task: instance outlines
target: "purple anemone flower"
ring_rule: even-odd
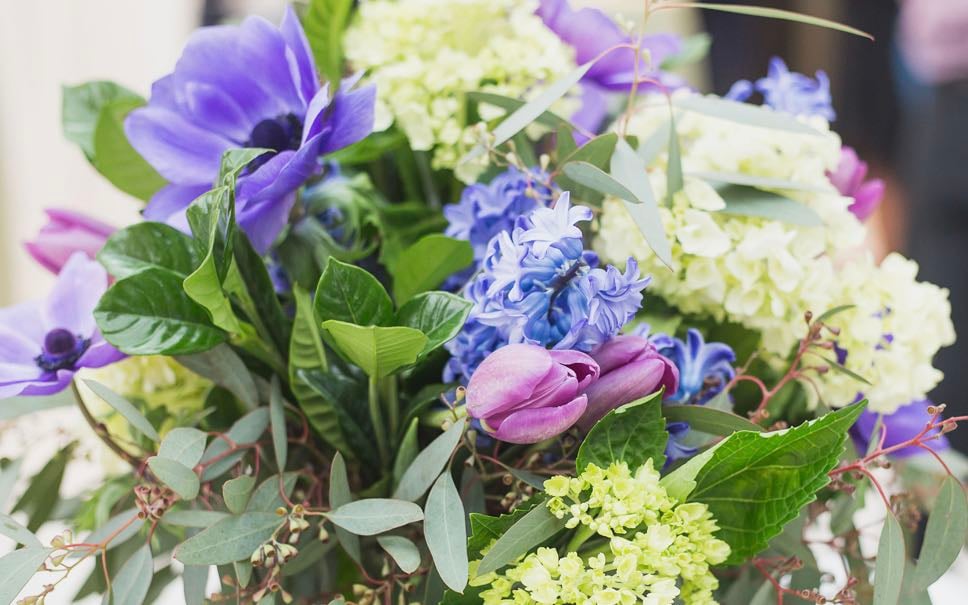
[[[762,93],[764,104],[774,109],[793,115],[820,116],[831,122],[837,117],[832,105],[829,76],[823,71],[817,71],[815,79],[803,74],[790,71],[784,61],[777,56],[770,61],[767,77],[759,79],[754,84],[746,80],[737,81],[725,97],[734,101],[745,102],[756,92]]]
[[[373,85],[353,89],[358,77],[345,80],[336,92],[320,82],[306,37],[292,9],[288,9],[279,28],[259,17],[250,17],[238,26],[202,27],[191,36],[173,72],[154,83],[149,104],[130,113],[124,128],[132,145],[170,184],[156,193],[143,213],[149,219],[185,227],[184,210],[195,198],[210,189],[217,177],[222,153],[231,148],[265,148],[271,151],[253,161],[237,183],[237,220],[260,252],[266,251],[286,224],[299,187],[323,168],[319,157],[361,140],[373,130],[375,93]]]
[[[74,253],[64,266],[48,299],[42,304],[32,302],[0,309],[0,399],[20,395],[45,395],[59,392],[69,385],[75,372],[81,368],[95,368],[107,365],[123,358],[122,354],[104,340],[97,329],[92,312],[108,285],[108,274],[102,266],[79,251]]]
[[[893,414],[883,416],[883,425],[886,432],[884,447],[890,447],[903,443],[917,436],[925,427],[932,417],[928,412],[928,407],[934,404],[927,400],[917,400],[899,408]],[[871,441],[874,437],[874,431],[877,421],[877,414],[866,408],[850,430],[850,434],[859,452],[866,452]],[[897,450],[891,455],[897,458],[904,458],[927,453],[920,447],[912,446]],[[948,439],[942,435],[926,442],[926,446],[935,451],[942,451],[950,446]],[[937,435],[938,430],[934,430],[928,435]],[[877,438],[881,435],[878,431]]]
[[[878,207],[882,202],[885,192],[885,183],[879,179],[867,179],[868,171],[868,164],[860,160],[854,149],[844,146],[841,151],[841,158],[836,171],[828,174],[831,182],[842,195],[853,198],[854,202],[849,206],[849,210],[860,220],[866,220]]]

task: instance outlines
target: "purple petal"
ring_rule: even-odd
[[[320,131],[326,134],[321,144],[320,153],[325,154],[344,148],[363,139],[373,131],[375,116],[376,87],[371,84],[357,89],[349,90],[344,79],[344,84],[331,102],[321,122],[319,115],[315,116],[308,132]]]
[[[266,91],[285,104],[286,111],[279,113],[293,113],[300,115],[305,108],[305,102],[293,76],[300,77],[293,50],[288,48],[282,34],[272,23],[261,17],[248,17],[238,29],[237,48],[238,55],[230,58],[223,57],[222,64],[229,60],[238,62],[252,73],[258,75],[258,84]]]
[[[247,141],[255,124],[234,99],[219,88],[205,82],[187,82],[182,90],[184,97],[184,109],[191,116],[194,123],[208,130],[217,132],[226,138],[241,144]]]
[[[304,103],[308,103],[320,86],[315,63],[310,46],[300,23],[291,5],[287,5],[280,29],[283,38],[294,55],[299,76],[298,87],[302,96]]]
[[[484,359],[472,376],[467,388],[466,397],[468,414],[476,418],[483,418],[511,408],[530,397],[537,387],[551,370],[553,363],[551,356],[548,351],[538,346],[523,344],[511,344],[497,350]]]
[[[100,298],[107,289],[108,277],[104,268],[97,262],[87,258],[82,252],[77,252],[68,260],[60,274],[46,302],[45,313],[46,325],[47,329],[64,328],[85,338],[92,336],[96,328],[93,315],[93,311]]]
[[[40,324],[39,317],[34,317],[29,319],[36,325],[32,326],[0,325],[0,364],[6,363],[37,367],[34,360],[42,351],[42,344],[44,333],[43,327],[37,330]],[[28,303],[32,310],[35,316],[37,315],[37,303]],[[7,374],[0,372],[0,382],[7,378]],[[24,326],[33,333],[23,333]]]
[[[81,357],[77,362],[77,367],[98,368],[111,364],[123,359],[127,356],[116,349],[111,345],[102,340],[97,344],[93,344]],[[99,340],[101,335],[98,335]]]
[[[603,377],[616,369],[625,365],[638,358],[644,353],[654,349],[653,345],[645,338],[633,335],[622,335],[611,338],[591,355],[598,364]]]
[[[549,353],[555,363],[566,366],[575,377],[577,381],[577,387],[579,391],[584,389],[598,378],[600,372],[600,368],[594,359],[585,353],[575,350],[551,350]]]
[[[161,189],[154,195],[142,213],[146,220],[167,223],[189,233],[185,211],[195,199],[210,189],[209,185],[176,185],[172,184]]]
[[[35,302],[28,302],[0,309],[0,328],[5,329],[8,333],[21,335],[26,341],[36,343],[37,351],[34,355],[39,353],[41,345],[48,330],[40,306]],[[0,358],[1,361],[7,358]]]
[[[608,99],[606,93],[595,84],[584,81],[581,85],[581,106],[571,117],[572,123],[585,131],[597,134],[608,112]],[[588,137],[576,131],[575,136],[576,143],[581,145],[588,141]]]
[[[124,129],[131,144],[160,174],[170,181],[181,183],[202,184],[211,184],[217,176],[222,153],[227,149],[237,146],[233,141],[188,122],[183,116],[170,110],[159,107],[148,106],[132,111],[125,120]]]
[[[610,411],[620,406],[634,401],[657,391],[661,387],[669,372],[669,364],[663,359],[657,357],[633,362],[602,376],[585,391],[588,398],[587,410],[580,422],[581,427],[587,430]]]
[[[493,433],[494,438],[510,443],[525,444],[536,443],[559,435],[573,426],[586,410],[587,400],[585,395],[580,395],[567,404],[558,407],[520,410],[513,413],[504,420],[498,430]]]

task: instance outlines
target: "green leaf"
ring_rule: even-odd
[[[204,605],[207,594],[206,589],[210,566],[192,566],[185,566],[182,574],[183,590],[186,605]]]
[[[716,449],[711,459],[695,477],[696,487],[689,500],[707,503],[720,528],[717,537],[727,542],[732,550],[727,565],[740,563],[763,550],[774,536],[780,533],[785,525],[797,517],[804,506],[814,500],[817,492],[829,483],[828,473],[837,463],[843,451],[848,431],[866,404],[860,402],[791,429],[769,433],[743,431],[732,434]]]
[[[421,358],[453,338],[460,332],[470,312],[472,304],[464,298],[450,293],[437,291],[420,294],[408,301],[397,313],[397,321],[400,325],[421,331],[427,338],[427,342],[420,354]]]
[[[13,492],[19,476],[19,471],[23,461],[22,457],[5,463],[0,459],[0,513],[7,512]]]
[[[33,547],[16,550],[0,557],[0,603],[12,604],[20,592],[36,574],[39,568],[53,551],[53,549]]]
[[[241,279],[238,288],[229,287],[233,280],[226,283],[229,294],[240,307],[247,318],[255,327],[258,335],[265,343],[261,346],[270,348],[273,354],[281,357],[288,348],[290,340],[291,321],[283,309],[264,260],[255,249],[244,232],[238,229],[235,234],[233,271],[230,271],[230,277],[236,273]]]
[[[264,407],[252,411],[237,421],[233,425],[225,435],[238,446],[250,445],[258,441],[269,425],[269,410]],[[247,450],[240,450],[223,457],[221,456],[230,450],[228,442],[224,439],[218,438],[212,441],[206,449],[202,459],[202,464],[209,463],[202,475],[202,481],[209,481],[225,473],[241,460]],[[211,463],[216,457],[220,458],[216,461]]]
[[[726,411],[704,406],[682,405],[667,405],[662,408],[662,414],[668,422],[687,422],[693,430],[720,436],[728,436],[737,431],[753,431],[760,432],[764,430],[762,427],[740,416]]]
[[[716,450],[723,442],[721,441],[700,454],[695,455],[685,463],[660,479],[660,484],[670,496],[681,502],[685,502],[697,485],[695,479],[699,472],[713,456]]]
[[[654,469],[661,469],[665,460],[664,452],[668,436],[665,429],[665,421],[661,415],[662,395],[660,391],[611,411],[592,427],[579,449],[576,461],[576,468],[582,473],[590,463],[605,469],[613,462],[626,462],[633,472],[651,458]]]
[[[432,486],[425,505],[424,536],[438,572],[444,583],[453,591],[462,592],[467,585],[468,577],[467,537],[465,522],[465,511],[460,495],[449,471],[445,470]]]
[[[75,86],[62,86],[62,129],[64,137],[79,146],[91,161],[94,156],[94,133],[101,110],[107,104],[116,100],[144,100],[136,93],[111,81],[91,81]]]
[[[397,370],[415,363],[419,355],[427,345],[428,339],[421,331],[406,327],[362,326],[335,320],[328,320],[323,323],[323,327],[327,330],[342,353],[368,375],[374,378],[382,378],[391,374]]]
[[[924,538],[914,575],[913,581],[915,590],[925,590],[943,575],[951,566],[958,557],[965,542],[968,529],[968,505],[963,488],[958,480],[949,475],[945,479],[934,505],[929,515]]]
[[[421,559],[420,551],[416,545],[410,540],[401,536],[389,535],[377,536],[377,541],[382,548],[391,556],[404,573],[412,573],[419,567]]]
[[[460,441],[466,427],[466,419],[461,419],[456,422],[446,431],[431,442],[425,449],[421,451],[407,469],[394,493],[394,498],[411,501],[416,501],[424,494],[448,463],[452,454]]]
[[[114,278],[120,279],[150,268],[166,269],[180,275],[185,276],[192,272],[197,264],[196,254],[190,237],[166,224],[154,222],[142,222],[117,231],[111,235],[97,255],[99,261]]]
[[[258,389],[252,375],[238,354],[227,344],[219,344],[211,349],[200,353],[175,356],[178,362],[195,373],[208,379],[232,393],[248,409],[254,409],[259,406]]]
[[[673,104],[678,108],[745,125],[806,135],[819,136],[823,134],[811,126],[798,120],[794,116],[767,108],[729,100],[714,96],[693,95],[674,99]]]
[[[144,525],[144,521],[138,518],[138,510],[131,508],[116,515],[87,535],[83,541],[92,544],[101,544],[110,538],[110,542],[106,543],[109,550],[123,544],[138,533]],[[75,556],[81,556],[81,551],[75,551]]]
[[[198,494],[200,485],[198,477],[191,469],[171,459],[154,456],[148,459],[148,466],[157,477],[180,496],[184,500],[194,499]]]
[[[526,104],[523,100],[492,93],[477,91],[465,93],[467,100],[473,102],[480,104],[488,104],[512,112],[516,111]],[[571,125],[570,121],[550,111],[545,111],[537,116],[534,121],[545,126],[556,129],[563,126],[570,129]]]
[[[223,499],[229,511],[234,514],[240,514],[245,511],[255,484],[255,478],[250,475],[241,475],[223,483],[222,488]]]
[[[820,355],[815,355],[825,361],[829,368],[835,372],[843,374],[851,378],[856,381],[866,385],[872,386],[872,383],[860,375],[841,364],[835,359],[828,358]]]
[[[679,138],[676,126],[675,113],[673,110],[670,116],[670,122],[669,137],[667,151],[668,158],[667,167],[667,184],[666,205],[671,207],[673,198],[684,186],[684,181]]]
[[[546,504],[542,503],[531,510],[506,531],[489,550],[480,562],[477,571],[478,577],[499,569],[542,544],[564,528],[566,520],[558,518],[549,511]]]
[[[255,490],[249,500],[246,510],[251,512],[256,511],[271,512],[283,505],[284,501],[281,494],[285,493],[287,497],[291,495],[299,477],[298,473],[292,472],[283,473],[281,487],[278,475],[271,476],[260,484]]]
[[[705,180],[715,187],[721,187],[725,185],[738,185],[768,190],[804,191],[818,193],[829,193],[829,188],[820,185],[740,173],[726,173],[697,171],[688,173],[689,176]]]
[[[173,510],[165,514],[162,519],[166,524],[183,527],[198,528],[203,528],[210,527],[216,523],[228,517],[228,514],[220,511],[200,510]]]
[[[134,553],[124,564],[119,571],[112,579],[109,591],[105,596],[104,603],[114,603],[118,605],[143,605],[153,576],[153,559],[149,544],[145,544]]]
[[[134,428],[153,441],[160,441],[160,436],[144,415],[131,403],[102,384],[94,380],[84,379],[84,383],[91,391],[114,409]]]
[[[177,427],[168,432],[162,441],[158,452],[158,456],[176,461],[188,468],[194,468],[199,462],[204,452],[207,436],[204,432],[194,428]]]
[[[12,517],[6,514],[0,513],[0,534],[4,535],[16,542],[29,548],[32,547],[43,548],[43,544],[39,540],[32,532],[18,522]]]
[[[829,20],[780,9],[755,6],[728,4],[720,4],[701,2],[688,3],[693,8],[718,11],[802,23],[839,31],[874,40],[873,36],[858,29]]]
[[[418,434],[419,418],[413,418],[409,425],[397,451],[394,461],[392,474],[394,479],[394,486],[398,486],[405,472],[419,453]]]
[[[658,259],[671,268],[671,246],[666,236],[653,191],[643,162],[624,139],[620,139],[612,156],[610,170],[612,177],[627,188],[636,198],[631,200],[624,200],[626,208]]]
[[[233,567],[236,575],[236,579],[239,586],[244,589],[248,586],[252,576],[253,567],[250,561],[238,561],[233,563]]]
[[[824,322],[843,312],[847,311],[856,307],[856,305],[843,305],[837,306],[826,311],[816,318],[815,322]]]
[[[419,506],[411,502],[396,499],[372,498],[347,503],[325,514],[327,518],[336,525],[357,535],[368,536],[379,534],[411,523],[423,520],[424,516]]]
[[[149,355],[156,354],[175,355],[196,353],[210,349],[225,340],[226,334],[212,324],[207,312],[184,293],[180,276],[167,270],[151,268],[117,281],[103,296],[94,311],[94,317],[104,338],[118,349],[130,355]]]
[[[681,50],[675,54],[667,57],[663,60],[660,67],[662,71],[673,71],[702,60],[708,55],[712,42],[712,37],[704,33],[700,33],[683,38],[682,43]]]
[[[471,513],[469,519],[472,534],[468,540],[468,554],[470,559],[475,560],[481,558],[482,552],[493,542],[498,539],[513,525],[535,507],[544,504],[544,494],[538,494],[530,498],[518,506],[510,513],[497,516],[490,516],[485,514]]]
[[[131,111],[144,105],[145,101],[140,98],[117,98],[103,105],[99,114],[94,131],[94,146],[93,163],[95,168],[117,188],[139,199],[147,201],[168,182],[130,145],[123,128],[124,120]]]
[[[344,460],[340,452],[336,452],[330,468],[329,500],[331,508],[337,508],[353,501]],[[337,525],[336,534],[339,542],[354,561],[360,562],[362,558],[359,539],[356,535]]]
[[[393,264],[391,270],[394,279],[393,284],[394,297],[398,304],[403,304],[418,294],[432,289],[440,285],[449,276],[469,266],[474,260],[473,250],[469,242],[452,238],[441,234],[431,234],[423,237],[415,243],[402,251]]]
[[[727,185],[717,190],[727,206],[717,212],[724,214],[758,217],[806,227],[816,227],[823,226],[823,221],[815,211],[802,203],[776,193],[765,191],[742,185]]]
[[[330,257],[317,286],[314,304],[316,315],[320,321],[335,320],[363,326],[372,325],[385,325],[391,321],[393,314],[393,304],[385,289],[374,276],[365,270]]]
[[[343,72],[343,56],[342,45],[343,33],[348,24],[353,4],[352,0],[310,0],[303,21],[303,27],[312,50],[316,65],[333,87],[339,82]]]
[[[638,202],[637,197],[623,185],[614,178],[604,171],[590,163],[581,161],[572,161],[562,166],[562,172],[572,180],[597,192],[626,200]]]
[[[175,547],[174,557],[186,565],[224,565],[249,558],[256,548],[268,540],[284,520],[273,512],[247,512],[241,515],[234,515],[223,519]]]
[[[59,499],[59,493],[66,466],[72,456],[76,443],[72,443],[58,452],[38,473],[31,478],[29,485],[13,508],[11,512],[25,512],[29,518],[26,526],[30,531],[35,532],[49,519]]]
[[[278,468],[280,472],[284,472],[287,462],[288,447],[284,403],[277,375],[273,375],[270,390],[270,425],[274,451]]]
[[[889,511],[882,529],[878,545],[874,578],[874,594],[873,605],[898,605],[904,576],[906,557],[904,541],[902,529],[893,513]]]
[[[598,204],[603,197],[601,193],[590,187],[585,186],[568,176],[564,169],[569,163],[582,162],[587,163],[601,170],[607,170],[618,139],[616,133],[609,133],[593,138],[577,149],[570,152],[566,151],[575,145],[572,136],[569,132],[567,135],[571,141],[571,146],[567,146],[558,154],[559,170],[565,173],[557,175],[555,180],[562,190],[571,192],[574,197],[592,204]]]

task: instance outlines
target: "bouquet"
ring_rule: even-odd
[[[115,464],[79,501],[57,496],[66,467],[91,447],[72,442],[32,477],[21,477],[17,460],[0,466],[0,532],[19,545],[0,559],[0,602],[33,605],[66,599],[61,582],[96,563],[81,591],[121,605],[152,603],[178,577],[185,603],[584,604],[929,603],[926,589],[948,569],[966,541],[965,461],[947,450],[946,434],[960,422],[925,397],[942,378],[931,358],[954,339],[946,290],[917,280],[917,265],[894,253],[878,263],[860,245],[884,187],[829,127],[835,116],[827,76],[793,73],[777,58],[761,80],[738,82],[725,98],[697,94],[677,71],[707,53],[709,39],[631,32],[595,8],[574,9],[564,0],[315,0],[287,10],[279,26],[260,18],[194,32],[171,73],[158,78],[147,98],[109,81],[64,88],[63,130],[108,181],[144,204],[142,222],[121,228],[57,209],[27,249],[58,280],[46,299],[0,310],[0,397],[26,411],[64,392]],[[799,14],[760,7],[646,0],[643,14],[691,7],[788,20],[864,36],[850,27]],[[864,503],[884,512],[884,525],[854,522]],[[45,577],[40,591],[21,591],[35,573]]]

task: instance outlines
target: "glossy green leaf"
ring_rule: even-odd
[[[391,321],[393,314],[393,304],[387,292],[376,278],[365,270],[330,257],[317,286],[314,303],[316,315],[320,321],[335,320],[363,326],[374,325],[385,325]]]
[[[197,495],[200,487],[198,476],[189,468],[174,460],[157,456],[148,458],[148,466],[156,477],[169,487],[183,499],[188,500],[194,499]]]
[[[448,277],[469,266],[474,260],[473,250],[469,242],[452,238],[441,234],[431,234],[425,236],[401,252],[392,265],[394,297],[398,304],[404,304],[416,295],[439,286]]]
[[[523,555],[534,550],[538,546],[544,543],[565,527],[566,520],[558,518],[550,512],[546,504],[542,503],[531,510],[505,531],[497,541],[488,551],[481,561],[476,572],[479,576],[499,569]]]
[[[209,481],[223,474],[233,467],[249,450],[245,449],[233,452],[226,456],[222,456],[231,449],[226,439],[215,438],[206,449],[201,462],[208,465],[202,475],[202,481]],[[234,423],[225,435],[238,446],[250,445],[258,441],[268,427],[269,423],[269,410],[264,407],[252,411]]]
[[[157,354],[176,355],[196,353],[210,349],[226,339],[225,333],[213,325],[206,310],[189,298],[182,289],[182,278],[171,271],[153,268],[117,281],[103,296],[94,311],[94,316],[104,338],[121,351],[131,355],[148,355]]]
[[[234,514],[239,514],[245,511],[255,484],[255,478],[250,475],[241,475],[223,483],[222,488],[223,499],[229,511]]]
[[[43,544],[39,540],[32,532],[18,522],[12,517],[6,514],[0,513],[0,535],[4,535],[18,543],[27,547],[33,547],[42,548]]]
[[[239,355],[227,344],[220,344],[206,351],[190,355],[182,355],[176,356],[176,360],[182,365],[230,392],[248,409],[254,409],[259,406],[259,395],[255,381],[251,373]]]
[[[343,54],[342,47],[343,33],[348,24],[353,4],[352,0],[310,0],[303,21],[303,26],[315,59],[315,63],[332,86],[339,82],[343,72]]]
[[[335,320],[330,320],[323,323],[323,327],[328,331],[336,345],[346,358],[362,369],[369,377],[380,378],[387,376],[399,369],[413,364],[427,345],[428,339],[421,331],[406,327],[362,326]]]
[[[97,255],[99,261],[114,278],[120,279],[150,268],[167,269],[184,277],[193,271],[198,263],[193,245],[189,236],[166,224],[154,222],[142,222],[119,230],[110,236]]]
[[[189,297],[208,311],[214,325],[236,335],[242,332],[242,326],[223,287],[223,283],[228,273],[231,260],[235,226],[233,210],[232,193],[227,187],[219,187],[205,194],[192,203],[186,212],[195,238],[196,246],[203,258],[197,268],[183,280],[183,288]]]
[[[153,441],[160,441],[160,437],[155,429],[143,414],[132,404],[123,397],[115,393],[99,382],[89,379],[84,379],[84,384],[100,398],[116,411],[134,428]]]
[[[661,391],[611,411],[592,427],[579,449],[576,461],[576,468],[582,473],[590,463],[605,469],[613,462],[626,462],[633,471],[651,459],[655,469],[661,469],[665,460],[664,452],[668,436],[665,429],[665,422],[661,413]]]
[[[382,548],[391,556],[404,573],[412,573],[419,567],[421,560],[420,552],[417,546],[410,540],[402,536],[389,535],[377,536],[377,541]]]
[[[451,590],[462,592],[467,585],[468,577],[467,537],[465,523],[465,511],[460,495],[449,471],[445,470],[435,482],[430,491],[425,506],[424,535],[436,568],[442,580]]]
[[[227,513],[219,511],[201,510],[174,510],[165,514],[162,519],[164,523],[175,526],[195,528],[204,528],[209,527],[229,516]]]
[[[174,460],[188,468],[194,468],[199,462],[204,452],[207,439],[207,435],[198,429],[185,427],[177,427],[168,432],[163,440],[158,451],[158,456]]]
[[[135,552],[133,556],[127,559],[121,569],[112,579],[110,590],[105,596],[104,603],[112,603],[118,605],[141,605],[145,602],[154,572],[152,555],[149,544],[145,544]]]
[[[469,101],[481,104],[488,104],[512,112],[516,111],[525,105],[525,101],[519,99],[491,93],[478,91],[464,93]],[[571,124],[570,121],[550,111],[545,111],[536,117],[534,121],[540,124],[556,129],[562,126],[570,128]]]
[[[397,313],[397,321],[400,325],[421,331],[427,338],[427,342],[420,354],[421,358],[458,335],[470,312],[472,304],[464,298],[450,293],[436,291],[420,294],[408,301]]]
[[[692,8],[718,11],[795,22],[835,30],[874,40],[870,34],[849,26],[826,19],[780,9],[766,7],[730,4],[721,4],[701,2],[689,3]]]
[[[96,169],[117,188],[139,199],[147,201],[166,184],[166,180],[131,146],[123,129],[124,120],[131,111],[143,105],[145,101],[139,98],[126,98],[122,97],[113,99],[102,106],[94,131],[94,146],[93,163]]]
[[[36,574],[39,568],[53,551],[53,549],[32,547],[16,550],[0,557],[0,603],[13,603],[20,592]]]
[[[690,500],[706,503],[721,529],[716,536],[726,541],[732,549],[727,565],[740,563],[764,549],[772,538],[781,532],[784,526],[798,516],[802,507],[814,500],[818,491],[829,483],[828,473],[837,463],[843,451],[847,433],[866,404],[860,403],[840,409],[817,419],[787,430],[768,433],[745,431],[733,433],[716,450],[709,462],[699,471]]]
[[[466,419],[461,419],[456,422],[446,431],[433,440],[426,448],[419,453],[403,475],[397,488],[394,493],[394,498],[411,501],[415,501],[421,498],[445,467],[449,461],[463,434],[466,427]]]
[[[904,576],[906,557],[903,532],[895,516],[890,511],[885,520],[878,544],[874,578],[874,594],[873,605],[898,605]]]
[[[81,148],[89,160],[93,160],[95,151],[94,144],[95,130],[102,108],[116,100],[143,101],[142,97],[136,93],[111,81],[89,81],[76,86],[62,86],[62,129],[64,137]]]
[[[331,508],[337,508],[353,501],[353,497],[350,488],[345,462],[340,452],[336,452],[330,468],[329,499]],[[336,530],[337,539],[353,560],[359,562],[363,560],[358,536],[337,525]]]
[[[261,340],[260,346],[270,349],[272,355],[280,358],[279,365],[290,343],[291,320],[283,309],[264,259],[254,248],[244,231],[237,229],[233,248],[234,260],[226,284],[226,288],[230,296],[240,307],[245,317],[254,327],[256,333]],[[239,279],[233,279],[236,275]]]
[[[278,377],[273,375],[270,390],[270,425],[274,451],[278,468],[280,472],[284,471],[287,463],[288,447],[285,413],[285,406]]]
[[[764,431],[762,427],[741,416],[726,411],[704,406],[682,405],[667,405],[662,408],[662,414],[668,422],[687,422],[693,430],[720,436],[727,436],[738,431]]]
[[[964,489],[958,480],[949,475],[945,479],[929,515],[924,538],[913,579],[914,590],[925,590],[948,571],[959,555],[966,541],[968,530],[968,503],[965,496]]]
[[[759,217],[791,224],[809,227],[823,226],[823,221],[815,211],[804,204],[778,194],[742,185],[728,185],[717,189],[726,205],[724,209],[717,211],[724,214]]]
[[[419,506],[411,502],[395,499],[375,498],[349,502],[332,510],[325,516],[334,524],[354,534],[362,536],[369,536],[378,534],[412,523],[423,520],[424,516]]]
[[[627,188],[636,198],[632,200],[624,200],[626,208],[658,259],[671,268],[671,245],[665,233],[658,207],[644,164],[640,158],[624,139],[619,139],[611,160],[610,172],[612,177]]]
[[[279,475],[271,476],[260,484],[255,490],[249,500],[246,510],[267,512],[274,511],[280,506],[284,505],[283,493],[289,498],[292,494],[299,476],[296,472],[288,472],[283,474],[281,485]]]
[[[284,523],[284,519],[272,512],[247,512],[241,515],[229,516],[209,527],[175,547],[174,557],[186,565],[224,565],[249,558],[255,549],[271,537],[276,528]]]
[[[740,124],[768,129],[815,136],[821,136],[820,132],[804,122],[799,121],[794,116],[767,108],[725,99],[714,96],[692,95],[674,99],[673,103],[678,108],[702,114]]]
[[[696,486],[695,479],[699,472],[713,456],[716,450],[723,442],[721,441],[703,452],[692,457],[684,464],[661,478],[660,484],[670,496],[681,502],[685,502]]]

